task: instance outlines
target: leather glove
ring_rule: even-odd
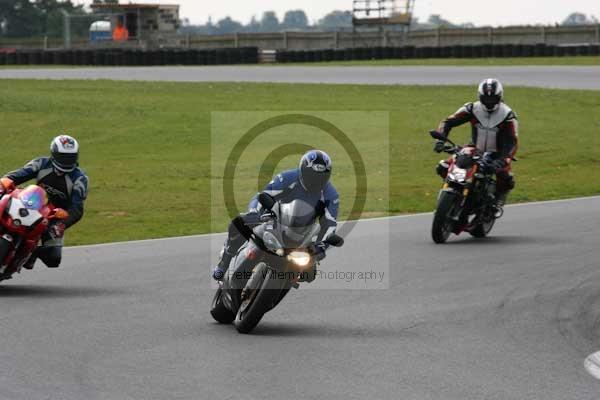
[[[65,228],[66,230],[66,225],[62,222],[58,222],[49,226],[48,231],[49,235],[55,240],[60,239],[64,236]]]
[[[15,186],[13,181],[8,178],[4,177],[0,179],[0,196],[10,192],[14,190]]]
[[[321,243],[314,245],[312,253],[313,253],[313,257],[316,262],[319,262],[323,260],[326,256],[326,245],[322,243]]]
[[[445,147],[445,142],[440,140],[437,140],[434,146],[434,150],[436,153],[440,153],[444,151]]]

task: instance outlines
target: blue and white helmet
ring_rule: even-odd
[[[300,174],[300,182],[306,191],[313,193],[317,193],[323,190],[329,181],[332,169],[332,163],[330,157],[324,151],[318,150],[311,150],[304,154],[300,162],[299,168]]]
[[[500,107],[500,103],[503,101],[504,95],[503,86],[499,80],[493,78],[489,78],[482,81],[479,86],[478,90],[479,100],[489,113],[496,111]]]
[[[78,166],[79,146],[78,142],[73,137],[66,135],[61,135],[56,137],[52,140],[50,148],[51,152],[51,160],[55,169],[61,172],[66,173],[73,171]]]

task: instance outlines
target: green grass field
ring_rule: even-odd
[[[221,203],[211,203],[211,184],[223,178],[218,171],[211,172],[211,158],[222,162],[233,143],[227,132],[238,129],[236,121],[247,123],[256,117],[245,117],[240,111],[358,111],[345,118],[335,117],[361,151],[368,167],[369,185],[365,216],[432,211],[440,182],[433,169],[440,156],[431,151],[433,142],[426,131],[475,95],[473,87],[361,86],[338,85],[139,83],[98,81],[2,81],[0,123],[4,143],[0,171],[7,171],[19,167],[33,157],[47,153],[50,140],[56,133],[67,132],[79,138],[82,146],[81,164],[90,177],[91,191],[84,220],[68,234],[69,245],[185,235],[226,229],[227,216]],[[521,147],[515,167],[517,186],[511,198],[512,202],[562,198],[599,194],[600,136],[600,92],[510,88],[506,89],[506,100],[519,114],[521,125]],[[354,196],[350,159],[333,144],[324,141],[320,146],[331,152],[335,159],[334,181],[342,194],[342,216],[347,215]],[[240,205],[256,191],[258,171],[262,158],[245,155],[240,175],[249,179],[236,185]],[[315,139],[315,133],[293,126],[280,128],[278,143]],[[390,112],[389,146],[381,142],[383,125],[366,119],[363,111]],[[211,111],[234,111],[230,120],[221,118],[211,155]],[[468,128],[460,128],[452,135],[458,142],[467,141]],[[298,161],[289,156],[277,168],[292,167]],[[385,161],[390,158],[389,174]]]
[[[322,67],[325,66],[529,66],[596,66],[600,65],[600,57],[596,56],[580,56],[578,57],[533,57],[511,58],[461,58],[417,59],[397,59],[375,60],[345,61],[322,62],[290,63],[284,65],[296,65]]]

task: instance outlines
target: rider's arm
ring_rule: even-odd
[[[506,159],[507,163],[511,162],[513,157],[515,156],[518,149],[519,142],[518,135],[519,125],[517,117],[515,113],[511,112],[507,118],[504,124],[504,136],[502,146],[502,156]]]
[[[277,175],[274,179],[267,184],[263,190],[266,194],[273,196],[273,197],[283,192],[287,185],[286,178],[283,173]],[[258,201],[258,193],[253,196],[248,206],[248,211],[260,209],[260,205]]]
[[[65,222],[66,229],[70,227],[77,223],[83,216],[84,212],[84,204],[88,194],[88,179],[86,175],[82,175],[74,181],[74,185],[72,190],[71,205],[68,210],[69,216]]]
[[[467,103],[454,113],[447,118],[441,122],[438,128],[438,132],[443,133],[445,137],[448,137],[449,132],[455,127],[459,126],[468,122],[473,118],[472,109],[473,111],[473,103]]]
[[[16,186],[33,179],[36,178],[39,172],[42,168],[44,163],[45,158],[38,158],[33,160],[26,164],[23,168],[10,172],[5,176],[13,181]]]
[[[325,204],[325,208],[324,213],[320,220],[321,230],[316,241],[321,242],[327,239],[331,234],[335,233],[337,226],[337,221],[339,206],[339,196],[336,190],[332,184],[329,182],[323,193]]]

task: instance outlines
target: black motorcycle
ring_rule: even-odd
[[[430,131],[431,136],[446,143],[444,151],[453,155],[447,173],[444,183],[439,195],[432,226],[432,238],[435,243],[445,243],[452,232],[457,235],[465,231],[475,237],[481,238],[487,236],[492,229],[496,220],[502,216],[502,209],[496,207],[496,176],[493,164],[494,159],[492,153],[484,153],[473,146],[458,146],[437,131]]]
[[[266,313],[276,307],[292,288],[298,288],[300,282],[309,282],[315,279],[317,264],[325,257],[323,247],[312,242],[320,230],[319,219],[319,207],[300,200],[294,200],[288,203],[276,201],[266,193],[260,193],[258,199],[262,207],[269,211],[260,217],[260,223],[256,226],[248,226],[241,217],[234,218],[233,223],[238,230],[247,240],[232,260],[224,279],[220,282],[211,307],[211,314],[215,320],[221,323],[233,323],[240,333],[249,333],[254,329]],[[343,239],[335,234],[329,236],[324,243],[338,248],[343,245]]]

